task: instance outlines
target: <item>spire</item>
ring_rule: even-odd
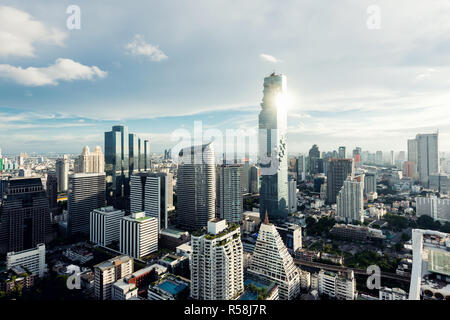
[[[266,210],[264,222],[264,224],[271,224],[269,222],[267,210]]]

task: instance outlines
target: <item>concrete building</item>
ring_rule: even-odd
[[[6,269],[8,270],[14,267],[18,267],[19,266],[26,269],[36,276],[41,278],[44,276],[45,268],[45,254],[46,252],[44,244],[38,244],[36,247],[18,252],[8,252],[6,256]]]
[[[116,241],[118,242],[120,237],[120,222],[126,213],[122,210],[117,210],[110,206],[93,210],[90,214],[90,241],[96,244],[103,246],[107,246]]]
[[[55,166],[56,174],[58,182],[58,192],[65,192],[68,190],[68,186],[69,164],[69,159],[67,155],[64,155],[63,158],[57,159],[56,162]]]
[[[120,279],[124,277],[133,273],[134,266],[134,262],[132,258],[128,256],[121,255],[98,264],[94,266],[94,295],[96,299],[101,300],[112,300],[112,287],[115,282]]]
[[[90,152],[89,147],[85,146],[82,151],[81,155],[76,159],[74,166],[74,173],[102,173],[105,171],[104,164],[105,162],[103,153],[100,146],[96,146],[93,152]]]
[[[148,289],[148,300],[186,300],[189,295],[189,282],[185,279],[175,276],[171,274],[167,274],[167,275],[156,282],[150,285]]]
[[[408,300],[408,294],[403,290],[399,288],[395,288],[381,287],[379,291],[379,300]]]
[[[280,300],[291,300],[297,297],[300,291],[300,276],[297,268],[294,262],[276,228],[273,224],[269,223],[267,215],[266,216],[264,222],[261,224],[253,253],[252,260],[247,270],[248,274],[253,274],[259,277],[264,278],[270,281],[274,281],[278,285],[279,297]]]
[[[318,285],[319,293],[340,300],[356,300],[357,295],[356,292],[356,283],[353,271],[335,273],[329,271],[321,270],[318,275]]]
[[[433,134],[419,134],[416,136],[417,146],[417,170],[419,175],[419,179],[422,185],[429,188],[429,179],[430,175],[437,174],[440,172],[439,162],[438,139],[438,132]]]
[[[337,217],[347,223],[352,223],[353,221],[364,222],[364,199],[363,195],[364,183],[363,184],[364,178],[361,176],[358,182],[357,178],[348,177],[344,182],[342,187],[337,197]]]
[[[300,226],[293,224],[290,225],[288,224],[281,226],[276,226],[276,228],[283,241],[284,244],[288,250],[290,254],[295,254],[298,250],[302,249],[302,229]]]
[[[273,73],[264,79],[264,86],[263,97],[261,105],[262,109],[259,115],[259,159],[261,171],[260,206],[260,214],[262,220],[267,210],[270,219],[284,219],[288,214],[288,175],[286,134],[287,128],[287,115],[283,100],[287,93],[286,76]]]
[[[229,223],[238,223],[242,220],[243,206],[242,186],[243,166],[238,164],[224,165],[226,164],[220,166],[219,185],[219,195],[219,217],[226,220]]]
[[[425,215],[429,216],[436,221],[440,221],[441,223],[450,222],[450,199],[438,198],[435,196],[428,197],[415,197],[416,205],[416,216],[420,216]]]
[[[77,173],[69,176],[68,201],[68,231],[70,235],[78,233],[89,235],[90,231],[90,213],[95,209],[104,207],[105,203],[105,173]]]
[[[250,167],[250,171],[249,192],[252,194],[258,194],[260,189],[261,181],[261,172],[260,168],[254,165]]]
[[[339,192],[344,183],[348,176],[353,176],[354,169],[353,164],[353,159],[330,159],[329,161],[327,175],[327,203],[332,204],[336,203],[336,199]]]
[[[288,182],[288,203],[289,201],[288,207],[289,213],[293,213],[297,212],[297,184],[296,180],[291,177],[289,177]]]
[[[144,212],[140,212],[136,213],[132,213],[131,216],[126,216],[121,219],[120,224],[120,240],[119,238],[120,252],[122,253],[138,259],[142,257],[157,251],[158,249],[158,220],[155,218],[146,216]]]
[[[41,243],[48,243],[50,227],[50,216],[48,199],[40,178],[8,178],[8,180],[0,180],[0,253],[4,253],[14,251],[22,251],[27,249],[34,248]]]
[[[376,193],[377,191],[377,176],[376,172],[366,172],[364,176],[364,195],[366,196],[371,193]]]
[[[228,225],[226,220],[221,220],[215,219],[208,222],[208,228],[207,233],[192,233],[191,237],[192,253],[190,261],[191,277],[191,298],[199,300],[229,300],[237,298],[244,291],[243,266],[243,249],[240,234],[239,226],[234,224]]]
[[[183,230],[193,231],[201,228],[207,226],[207,222],[215,217],[216,187],[216,175],[214,153],[212,142],[199,146],[194,146],[183,149],[179,152],[179,162],[177,182],[177,227]]]
[[[147,216],[156,218],[159,223],[159,231],[168,228],[168,212],[173,209],[173,173],[158,172],[156,173],[145,172],[139,173],[133,174],[130,179],[130,212],[133,213],[144,211]]]

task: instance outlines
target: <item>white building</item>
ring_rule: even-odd
[[[403,290],[399,288],[395,288],[381,287],[379,291],[379,300],[408,300],[408,294]]]
[[[191,296],[193,299],[206,300],[229,300],[237,298],[244,291],[243,266],[243,249],[240,234],[239,226],[234,224],[229,226],[225,220],[214,219],[209,221],[207,233],[202,234],[193,232],[191,237],[192,253],[190,261],[191,277]]]
[[[259,231],[258,236],[253,253],[252,260],[247,272],[274,282],[278,284],[279,296],[279,300],[291,300],[298,296],[300,289],[300,277],[298,269],[295,265],[292,257],[289,253],[275,226],[269,222],[266,213],[266,219],[261,225]]]
[[[36,276],[41,278],[44,276],[45,268],[45,244],[38,244],[35,249],[30,249],[18,252],[8,252],[6,258],[6,269],[8,270],[12,268],[18,266],[25,268]]]
[[[157,251],[158,249],[158,220],[155,218],[146,216],[144,212],[139,212],[137,213],[132,213],[131,216],[126,216],[121,219],[120,226],[120,237],[119,241],[120,247],[120,252],[122,253],[138,259],[142,257]]]
[[[429,185],[429,175],[440,173],[439,166],[438,137],[438,133],[434,133],[432,134],[417,134],[415,139],[417,142],[417,168],[419,176],[420,181],[423,186],[428,187]]]
[[[138,288],[137,288],[135,283],[133,282],[128,282],[123,278],[117,281],[112,285],[111,298],[113,300],[129,300],[138,296]]]
[[[364,175],[354,178],[350,176],[344,181],[343,186],[339,192],[336,199],[337,207],[337,217],[343,220],[347,223],[351,223],[354,221],[358,221],[363,222],[364,218],[364,200],[363,196],[364,182]]]
[[[96,299],[103,300],[112,300],[112,289],[113,283],[122,278],[133,273],[134,263],[133,259],[128,256],[122,255],[108,260],[98,264],[94,266],[94,295]]]
[[[80,156],[75,160],[74,167],[74,173],[101,173],[105,172],[104,166],[105,162],[103,153],[100,146],[95,146],[94,152],[90,152],[89,147],[85,146]]]
[[[416,215],[419,216],[425,215],[429,216],[435,220],[445,223],[446,222],[450,222],[450,199],[438,198],[435,196],[428,197],[415,197],[416,205]]]
[[[242,183],[243,175],[243,166],[236,164],[229,165],[223,165],[220,167],[219,184],[219,215],[221,219],[225,219],[229,223],[240,223],[243,211]]]
[[[327,295],[330,297],[335,298],[339,300],[356,300],[356,283],[353,271],[351,271],[344,273],[337,273],[321,270],[318,275],[318,281],[319,293]]]
[[[119,241],[120,235],[120,222],[122,217],[123,219],[125,212],[121,210],[115,210],[112,206],[108,206],[93,210],[90,215],[90,241],[94,243],[102,246],[106,246],[110,245],[113,241]]]

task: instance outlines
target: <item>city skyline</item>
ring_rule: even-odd
[[[78,153],[84,146],[103,145],[102,133],[120,122],[151,143],[151,152],[162,152],[172,146],[171,133],[178,128],[192,129],[194,121],[202,121],[205,126],[224,130],[229,127],[242,128],[256,128],[262,91],[259,81],[274,70],[287,76],[293,104],[288,111],[288,141],[290,153],[307,152],[314,143],[322,150],[333,150],[344,144],[351,150],[357,146],[373,151],[406,150],[406,142],[418,133],[440,132],[440,151],[450,152],[450,133],[445,114],[447,73],[446,39],[450,25],[445,18],[449,9],[438,4],[427,4],[378,1],[381,12],[381,29],[373,30],[367,27],[367,3],[353,4],[322,4],[286,2],[281,5],[267,1],[244,4],[227,2],[180,4],[175,8],[167,4],[141,2],[134,7],[118,7],[115,1],[100,5],[81,1],[81,30],[67,30],[67,4],[49,0],[44,11],[39,5],[23,1],[5,1],[0,8],[0,28],[15,36],[16,42],[0,49],[0,134],[5,137],[0,144],[5,153],[44,152]],[[208,13],[202,20],[191,21],[201,6]],[[421,26],[421,32],[411,32],[417,25]],[[124,18],[134,16],[132,24]],[[38,26],[36,34],[29,32]],[[14,24],[21,21],[20,29]]]

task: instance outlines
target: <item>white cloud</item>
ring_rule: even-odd
[[[279,60],[273,56],[268,54],[260,54],[260,58],[264,60],[269,62],[274,63],[280,62],[280,60]]]
[[[0,77],[11,80],[19,84],[30,86],[57,85],[59,81],[86,80],[91,80],[96,77],[103,78],[107,76],[107,72],[103,71],[96,66],[86,66],[74,61],[70,59],[58,58],[54,64],[47,67],[38,68],[34,67],[23,68],[14,66],[7,64],[0,64]]]
[[[50,43],[62,46],[67,34],[55,28],[45,26],[42,22],[35,20],[32,16],[25,12],[12,7],[0,6],[0,56],[4,57],[11,56],[31,57],[35,56],[34,42]]]
[[[142,35],[137,34],[132,41],[125,46],[126,52],[129,54],[136,56],[145,56],[149,57],[151,61],[158,62],[168,58],[166,54],[161,50],[160,50],[158,45],[153,45],[145,41]]]

